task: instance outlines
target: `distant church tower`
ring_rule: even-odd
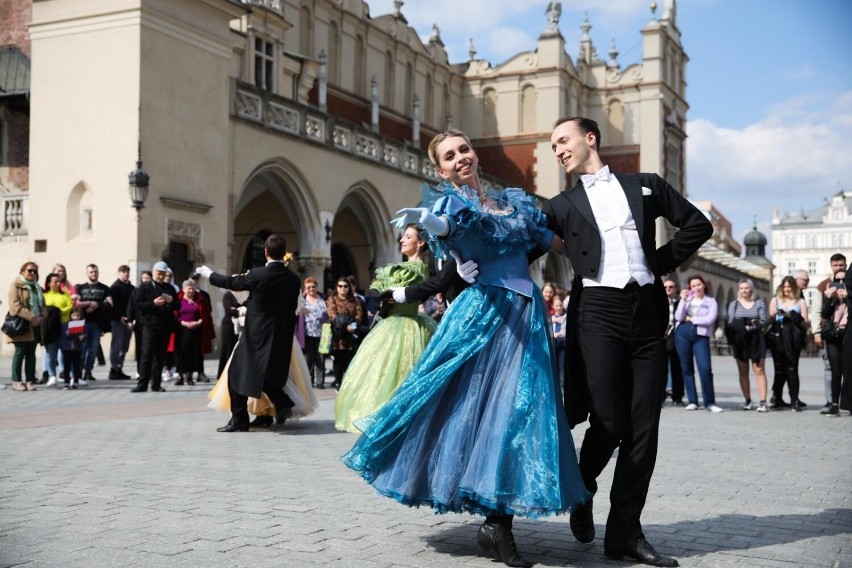
[[[756,214],[753,223],[753,229],[745,235],[743,242],[745,249],[745,259],[761,267],[765,270],[765,276],[771,284],[772,283],[773,271],[775,267],[772,263],[766,256],[767,237],[757,229],[756,218]]]

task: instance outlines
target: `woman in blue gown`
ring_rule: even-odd
[[[450,306],[417,365],[382,410],[355,423],[363,432],[351,450],[340,459],[382,493],[408,506],[431,506],[436,513],[467,512],[487,516],[476,537],[481,548],[495,552],[507,566],[532,566],[516,550],[511,530],[513,515],[536,517],[569,512],[590,498],[579,473],[574,445],[562,407],[547,309],[540,291],[529,277],[527,253],[535,247],[562,252],[564,245],[546,226],[544,214],[535,207],[534,199],[520,189],[497,190],[481,188],[477,171],[478,159],[463,131],[451,130],[435,137],[429,145],[429,154],[443,180],[437,188],[423,184],[421,208],[402,209],[396,226],[417,221],[435,255],[446,259],[452,252],[460,261],[475,260],[480,270],[475,284],[464,290]]]

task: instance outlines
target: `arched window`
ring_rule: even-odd
[[[425,92],[425,98],[422,113],[422,122],[429,124],[434,124],[433,120],[434,92],[434,85],[431,73],[427,73],[426,78],[426,82],[424,90]]]
[[[80,235],[88,234],[93,232],[95,227],[94,200],[93,195],[84,182],[79,182],[71,191],[68,198],[66,210],[66,239],[70,240]]]
[[[332,22],[329,26],[327,76],[329,84],[339,85],[340,53],[340,36],[338,27],[336,23]]]
[[[405,81],[404,91],[405,99],[405,108],[410,110],[412,103],[414,78],[412,64],[410,63],[406,63]]]
[[[393,51],[388,51],[385,55],[385,66],[384,89],[384,105],[391,108],[395,107],[394,95],[395,79],[395,63]]]
[[[364,67],[364,41],[361,35],[357,35],[355,39],[355,43],[353,56],[354,60],[353,73],[353,91],[358,95],[362,97],[366,97],[366,81]]]
[[[497,92],[493,89],[487,89],[483,94],[482,104],[483,114],[482,120],[484,136],[494,136],[498,133],[497,108]]]
[[[522,89],[521,98],[521,117],[520,132],[535,132],[537,129],[537,118],[536,114],[537,100],[537,93],[534,85],[527,85]]]
[[[311,14],[309,8],[305,6],[303,6],[300,11],[299,44],[300,54],[308,56],[313,56],[313,30]]]
[[[620,145],[624,144],[624,108],[622,103],[618,99],[609,101],[607,112],[608,127],[606,144],[609,146]]]

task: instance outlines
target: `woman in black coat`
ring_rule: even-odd
[[[222,299],[224,310],[224,314],[221,323],[220,335],[221,337],[220,356],[217,377],[221,376],[227,362],[238,340],[239,336],[235,328],[236,326],[234,319],[239,317],[239,310],[244,304],[239,302],[235,296],[231,291],[226,291]]]

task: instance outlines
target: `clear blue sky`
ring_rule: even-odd
[[[734,236],[739,240],[751,229],[753,212],[757,214],[758,226],[768,236],[774,206],[782,213],[814,209],[841,188],[852,192],[852,0],[685,0],[677,2],[677,22],[689,61],[686,72],[688,101],[687,188],[691,199],[710,199],[734,223]],[[479,57],[498,65],[518,52],[534,50],[537,37],[546,27],[546,0],[407,0],[401,11],[424,41],[430,35],[433,23],[438,24],[452,64],[467,60],[468,38],[472,37]],[[589,34],[603,59],[615,38],[622,68],[642,60],[640,30],[651,17],[650,0],[563,0],[559,29],[565,38],[568,55],[575,56],[581,33],[579,27],[587,11],[592,28]],[[393,12],[392,0],[368,0],[372,17]],[[657,0],[657,18],[661,15],[665,0]]]

